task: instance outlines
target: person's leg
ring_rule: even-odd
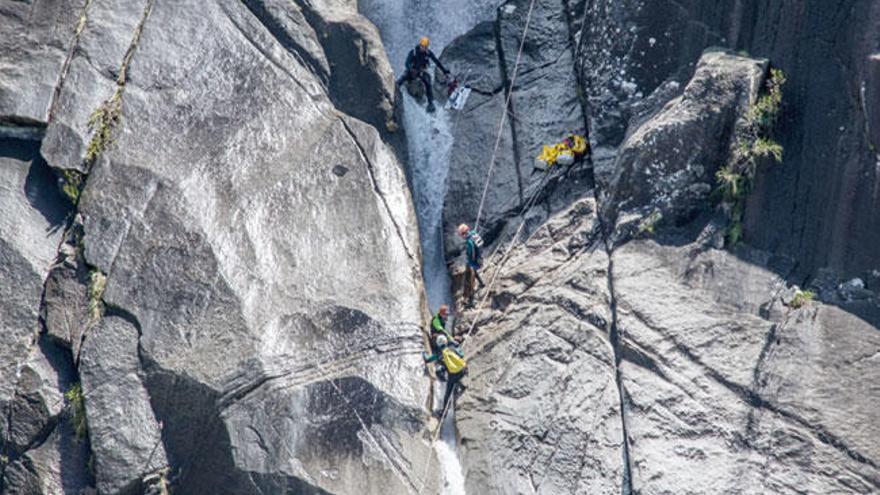
[[[463,286],[463,292],[464,298],[468,301],[472,299],[474,291],[474,279],[473,275],[474,273],[473,269],[469,265],[466,268]]]
[[[413,79],[409,70],[405,70],[401,76],[397,79],[396,84],[398,87],[407,81]]]
[[[423,83],[425,87],[426,94],[429,105],[433,104],[433,94],[432,90],[430,77],[426,71],[422,71],[419,76]]]
[[[474,276],[479,283],[481,288],[486,286],[485,285],[478,272],[478,270],[474,269],[472,269]]]
[[[447,383],[443,404],[443,411],[447,410],[447,405],[457,384],[461,377],[461,373],[455,374],[449,373]]]

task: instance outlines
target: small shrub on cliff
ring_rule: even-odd
[[[92,132],[92,138],[87,148],[86,153],[85,160],[90,166],[113,140],[113,133],[120,121],[121,117],[122,103],[121,92],[118,88],[113,96],[99,106],[92,114],[89,119],[88,124],[89,128]]]
[[[71,415],[70,420],[75,434],[78,439],[85,439],[88,433],[88,429],[85,408],[85,402],[82,389],[80,383],[74,383],[64,395],[71,409]]]
[[[797,290],[794,296],[790,302],[789,301],[789,306],[795,309],[801,308],[806,305],[810,302],[814,300],[816,295],[815,292],[808,290],[804,291],[800,290]]]
[[[83,174],[76,170],[62,170],[61,187],[62,191],[74,205],[78,202],[83,184]]]
[[[783,147],[771,137],[776,122],[782,101],[782,87],[787,79],[781,70],[773,68],[770,72],[763,92],[749,110],[742,125],[736,131],[735,143],[730,162],[719,169],[716,175],[718,186],[716,192],[728,217],[729,223],[726,234],[726,245],[734,245],[741,240],[743,232],[742,219],[745,206],[745,200],[750,190],[759,165],[769,159],[781,163],[783,156]]]

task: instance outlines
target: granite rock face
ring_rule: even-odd
[[[508,261],[489,307],[477,315],[477,333],[465,343],[469,359],[468,389],[457,405],[457,420],[468,493],[619,493],[624,471],[623,440],[620,403],[615,376],[615,356],[609,338],[612,321],[609,288],[607,283],[609,259],[600,238],[594,199],[585,197],[544,224]]]
[[[3,328],[16,337],[4,340],[9,355],[4,404],[13,408],[31,382],[24,361],[39,338],[55,345],[82,386],[89,437],[75,444],[91,448],[96,488],[102,493],[143,493],[168,482],[178,492],[245,493],[403,493],[435,489],[435,472],[420,469],[436,461],[425,437],[430,386],[421,366],[423,293],[416,223],[401,164],[379,133],[390,115],[391,74],[375,29],[346,2],[188,2],[172,4],[143,0],[94,0],[66,10],[74,20],[53,31],[64,19],[29,24],[33,39],[64,56],[50,70],[24,66],[15,78],[0,79],[1,95],[27,92],[40,100],[25,109],[4,102],[0,112],[18,127],[33,120],[27,156],[5,140],[3,173],[9,175],[7,207],[27,220],[28,230],[3,229],[7,273],[0,288],[9,290]],[[43,461],[47,449],[72,439],[60,436],[69,419],[59,409],[14,420],[6,451],[25,451],[5,471],[4,483],[25,493],[55,493],[49,484],[60,460]],[[32,171],[48,174],[34,198],[64,212],[58,218],[26,201],[28,162]],[[69,187],[78,215],[67,215],[69,200],[60,194],[50,166]],[[6,2],[0,12],[19,23],[28,19],[17,2]],[[9,33],[2,38],[23,59],[37,58]],[[60,396],[70,385],[36,387],[37,392]],[[42,85],[49,72],[53,90],[40,93],[21,84]],[[39,443],[27,440],[42,431]]]
[[[799,259],[799,276],[813,276],[819,269],[830,268],[849,278],[877,270],[878,218],[877,127],[870,124],[876,117],[877,57],[880,35],[874,27],[880,22],[880,4],[874,0],[845,0],[806,5],[780,1],[759,3],[724,1],[711,4],[693,0],[603,0],[591,2],[572,2],[573,29],[578,32],[578,69],[590,107],[591,135],[597,171],[611,169],[620,145],[632,131],[633,118],[646,98],[670,81],[683,87],[693,74],[701,54],[706,47],[718,46],[769,60],[772,66],[782,69],[787,76],[786,94],[775,136],[785,149],[782,164],[760,172],[745,212],[745,240],[757,247]]]
[[[474,223],[492,169],[479,224],[487,242],[486,280],[473,308],[458,307],[471,374],[457,406],[459,453],[468,493],[874,493],[880,491],[880,259],[877,147],[880,146],[880,1],[712,3],[691,0],[502,1],[489,22],[474,24],[442,52],[443,62],[474,88],[466,108],[452,117],[448,192],[445,198],[446,253],[452,260],[460,248],[452,229],[460,222]],[[392,135],[394,78],[376,29],[351,0],[0,0],[0,493],[438,493],[444,489],[430,440],[432,398],[421,357],[425,306],[417,223],[399,156],[401,135]],[[782,164],[760,169],[744,210],[744,244],[722,249],[725,218],[711,201],[715,170],[728,159],[735,132],[771,66],[788,74],[775,135],[785,150]],[[582,165],[543,172],[532,170],[540,147],[588,126],[593,155]],[[485,19],[486,3],[455,4],[462,18]],[[374,16],[396,8],[362,3]]]
[[[700,213],[710,209],[710,194],[715,187],[715,172],[727,161],[733,147],[733,130],[744,118],[750,106],[757,99],[767,68],[767,63],[719,51],[709,51],[701,58],[693,77],[679,96],[671,100],[635,128],[619,148],[613,167],[613,174],[608,183],[600,182],[607,195],[603,200],[605,223],[623,235],[636,229],[639,225],[627,225],[654,215],[657,220],[677,224],[685,223]]]
[[[463,311],[459,332],[476,329],[465,345],[472,369],[466,394],[458,401],[458,423],[468,492],[482,493],[870,493],[880,488],[874,428],[860,426],[877,423],[870,398],[876,396],[878,300],[862,281],[824,283],[835,298],[798,300],[798,262],[790,257],[744,245],[722,251],[723,218],[709,201],[715,164],[727,158],[738,119],[747,111],[762,81],[767,62],[717,51],[705,52],[692,79],[681,90],[669,85],[642,103],[627,126],[630,133],[614,155],[609,175],[596,175],[595,187],[557,187],[533,213],[511,218],[513,225],[525,222],[525,233],[511,240],[503,235],[483,275],[496,284],[476,296],[487,303]],[[636,231],[637,221],[656,209],[667,219],[644,233]],[[513,254],[506,260],[498,254],[511,246]]]
[[[559,177],[546,179],[533,165],[544,144],[554,144],[573,131],[583,132],[586,125],[584,109],[580,100],[568,16],[556,1],[540,0],[510,0],[499,6],[494,22],[481,24],[456,40],[443,52],[442,60],[454,73],[467,74],[475,89],[461,113],[455,116],[454,139],[449,166],[449,183],[444,215],[446,238],[455,239],[455,227],[462,222],[473,224],[478,213],[486,180],[488,185],[480,220],[484,237],[489,241],[500,235],[508,218],[515,216],[533,196],[541,196],[558,186]],[[457,244],[447,242],[447,253],[455,253],[461,248]]]

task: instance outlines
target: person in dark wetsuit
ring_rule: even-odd
[[[433,96],[431,81],[430,77],[427,72],[427,68],[432,60],[436,65],[447,76],[449,72],[429,48],[429,39],[426,37],[421,37],[419,44],[410,51],[406,59],[405,64],[406,69],[404,73],[396,82],[398,86],[407,81],[419,79],[424,85],[428,102],[427,109],[430,113],[434,111]]]

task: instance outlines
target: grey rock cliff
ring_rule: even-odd
[[[776,136],[785,149],[782,165],[760,173],[745,213],[745,239],[755,246],[799,259],[799,275],[810,276],[827,266],[849,278],[877,269],[878,219],[877,196],[877,146],[872,142],[870,121],[876,113],[877,99],[868,97],[876,90],[876,56],[880,41],[878,30],[871,28],[880,22],[880,4],[875,0],[850,0],[805,4],[776,1],[762,3],[679,1],[603,0],[585,3],[575,16],[578,31],[579,70],[589,102],[592,137],[599,169],[609,167],[640,103],[669,79],[683,85],[691,78],[701,52],[708,46],[720,46],[765,58],[786,73],[789,82]]]
[[[638,225],[632,225],[636,219],[643,221],[652,215],[664,222],[675,224],[685,223],[700,213],[710,209],[710,193],[715,187],[715,173],[729,158],[733,145],[733,131],[756,100],[764,81],[768,63],[717,51],[708,51],[700,60],[693,78],[684,88],[681,95],[667,102],[641,125],[632,127],[631,132],[619,148],[610,179],[598,178],[599,187],[607,193],[603,199],[604,222],[611,228],[632,234]]]
[[[880,488],[873,428],[860,426],[877,423],[870,398],[876,396],[877,308],[873,292],[850,302],[794,304],[791,277],[798,266],[790,258],[744,246],[731,250],[718,250],[719,226],[709,201],[711,170],[694,172],[696,161],[725,158],[737,120],[746,112],[763,75],[763,62],[717,52],[704,53],[692,80],[679,92],[667,90],[652,99],[654,107],[637,110],[608,180],[597,180],[595,189],[557,188],[547,205],[555,210],[546,221],[543,213],[526,216],[527,234],[520,237],[509,260],[501,266],[499,256],[490,257],[484,279],[498,278],[485,306],[464,311],[459,330],[477,329],[466,345],[472,368],[467,394],[457,403],[462,456],[469,493],[762,493],[870,493]],[[669,222],[658,222],[655,233],[638,232],[633,221],[652,208],[663,212]]]
[[[474,224],[487,178],[489,183],[481,219],[484,237],[489,241],[500,235],[508,218],[515,215],[532,196],[542,194],[543,177],[534,168],[534,161],[544,144],[554,144],[571,132],[584,129],[586,121],[578,95],[575,66],[566,13],[557,2],[536,0],[530,14],[530,0],[511,0],[500,5],[494,23],[482,23],[444,50],[443,61],[454,73],[467,74],[476,89],[461,114],[455,116],[454,141],[449,167],[450,178],[444,216],[447,239],[455,239],[454,229],[460,222]],[[459,244],[447,242],[447,253],[456,253],[460,248]],[[549,180],[544,190],[550,191],[556,187],[559,178]],[[506,101],[508,113],[501,124]],[[527,35],[520,54],[523,33]]]
[[[38,314],[43,309],[46,338],[53,337],[82,382],[97,489],[102,493],[140,493],[153,483],[169,483],[179,493],[267,493],[405,493],[433,489],[436,473],[420,469],[436,461],[424,437],[430,386],[421,366],[423,293],[415,219],[401,166],[372,124],[384,126],[389,114],[391,75],[374,28],[348,4],[187,2],[171,4],[144,0],[94,0],[79,7],[63,37],[71,57],[51,74],[58,79],[57,94],[42,95],[36,112],[4,104],[0,114],[21,115],[46,128],[41,153],[51,167],[83,173],[75,223],[72,216],[47,239],[36,234],[48,223],[37,215],[24,231],[3,230],[10,260],[1,287],[17,293],[4,299],[15,317],[3,325],[19,337],[4,340],[9,356],[7,405],[25,389],[14,380],[41,328]],[[53,493],[48,472],[27,474],[14,464],[3,481],[25,493]],[[50,431],[40,449],[59,443],[59,426],[69,424],[56,410],[32,425]],[[54,205],[65,203],[51,178],[35,194]],[[9,182],[20,188],[28,168],[19,161],[2,169],[20,174]],[[0,79],[2,91],[31,91],[14,79]],[[44,289],[46,278],[67,225],[70,232]],[[45,72],[25,65],[22,76],[35,84]],[[357,47],[357,78],[342,77],[355,61],[346,58]],[[106,290],[95,289],[90,274],[106,275]],[[27,449],[28,464],[40,465],[41,450]],[[95,308],[106,307],[100,322],[92,323]],[[13,429],[32,428],[13,415]],[[27,205],[23,191],[8,203]],[[67,386],[45,386],[58,397]],[[47,36],[35,25],[35,40]],[[16,56],[34,58],[20,48]],[[6,2],[2,15],[17,4]]]

